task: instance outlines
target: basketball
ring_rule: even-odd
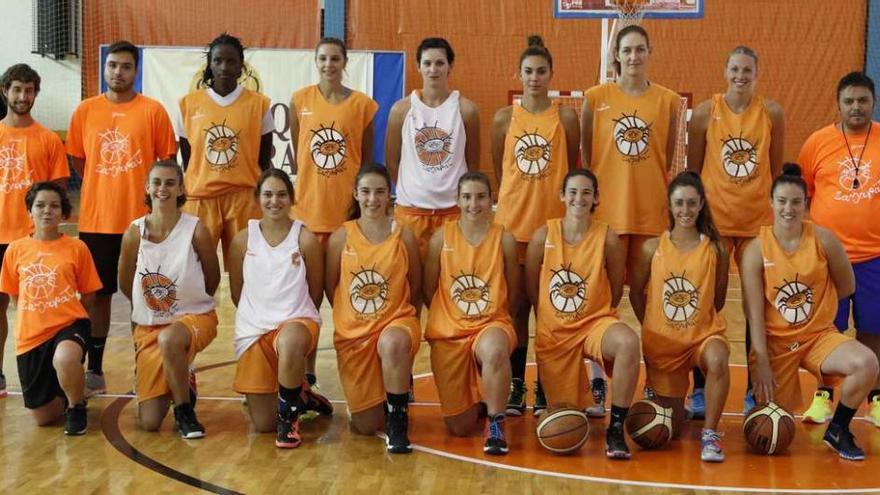
[[[625,429],[633,441],[643,448],[648,449],[658,449],[663,447],[671,440],[674,431],[673,422],[673,408],[664,407],[650,400],[640,400],[631,406],[625,421]]]
[[[536,432],[539,443],[549,451],[558,454],[569,454],[579,449],[587,440],[589,433],[589,423],[586,415],[579,409],[564,407],[565,408],[554,409],[545,414],[537,426]]]
[[[795,432],[795,421],[791,414],[777,404],[771,402],[765,405],[761,405],[752,410],[745,419],[743,425],[743,430],[747,444],[757,453],[765,455],[771,455],[784,452],[793,440]]]

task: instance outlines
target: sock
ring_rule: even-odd
[[[622,424],[624,421],[628,413],[628,407],[624,407],[618,406],[612,404],[611,408],[610,419],[610,425],[618,423]]]
[[[745,345],[746,357],[747,363],[751,348],[751,344],[750,327],[747,319],[745,325]],[[751,371],[751,367],[747,365],[747,378],[746,393],[750,393],[752,388]]]
[[[103,374],[103,370],[102,365],[105,345],[106,343],[107,337],[96,337],[92,336],[90,339],[90,344],[88,348],[88,371],[98,374]]]
[[[497,414],[490,416],[490,422],[496,423],[500,423],[506,420],[506,413],[497,413]]]
[[[527,356],[527,347],[516,347],[510,356],[510,360],[512,372],[512,378],[516,378],[524,381],[525,377],[526,362]]]
[[[174,410],[176,411],[180,410],[181,411],[192,411],[193,409],[192,404],[188,403],[190,402],[184,402],[186,403],[176,404],[174,406]]]
[[[315,374],[306,372],[305,375],[307,382],[310,387],[314,387],[317,382],[317,379]]]
[[[281,413],[297,413],[297,410],[300,403],[300,398],[302,390],[302,387],[289,388],[279,384],[278,401],[278,411]]]
[[[400,394],[386,393],[386,399],[389,407],[389,411],[395,411],[399,410],[406,411],[408,407],[408,393],[404,393]]]
[[[693,370],[693,390],[700,389],[705,389],[706,378],[701,369],[696,366]]]
[[[873,399],[878,396],[880,396],[880,389],[872,389],[869,393],[867,398],[868,404],[872,403]]]
[[[856,409],[850,408],[841,403],[839,403],[834,413],[831,423],[837,425],[847,431],[850,423],[856,412]]]
[[[818,387],[819,392],[820,391],[827,391],[829,394],[829,400],[833,401],[834,399],[834,391],[833,387],[823,386]]]

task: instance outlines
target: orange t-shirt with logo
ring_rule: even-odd
[[[259,155],[264,119],[271,104],[269,98],[246,88],[241,88],[241,93],[236,100],[227,106],[220,106],[209,94],[206,88],[188,94],[181,99],[179,104],[185,135],[191,147],[191,155],[185,175],[185,186],[188,197],[196,199],[217,197],[225,194],[254,188],[261,170],[259,166]]]
[[[773,220],[769,193],[773,177],[770,162],[771,120],[763,97],[754,96],[745,111],[739,114],[734,113],[727,104],[722,93],[712,97],[712,106],[709,123],[706,133],[706,147],[701,174],[716,226],[722,236],[754,237],[762,225],[770,224]]]
[[[27,237],[12,242],[7,250],[0,274],[0,291],[17,298],[16,337],[16,354],[21,355],[51,339],[58,331],[72,324],[75,320],[88,318],[88,314],[79,299],[78,294],[90,294],[102,288],[92,257],[84,243],[77,239],[63,235],[54,241],[43,241]]]
[[[26,128],[16,128],[0,123],[0,244],[8,244],[14,240],[27,236],[33,231],[33,224],[25,204],[25,196],[31,185],[38,182],[69,178],[69,169],[63,143],[56,133],[35,122]]]
[[[172,124],[166,111],[158,101],[137,93],[131,101],[117,104],[100,95],[84,100],[73,113],[67,136],[67,154],[85,160],[79,217],[79,231],[91,233],[123,234],[134,219],[146,214],[147,210],[144,201],[144,190],[149,170],[154,162],[176,155],[177,145]]]
[[[558,198],[562,182],[569,169],[565,130],[559,118],[559,103],[554,100],[547,109],[538,114],[532,114],[519,105],[513,105],[510,123],[505,139],[502,164],[503,176],[499,190],[497,210],[495,220],[513,235],[518,242],[529,242],[535,231],[549,219],[562,217],[565,212],[564,205]]]
[[[378,104],[364,93],[354,91],[342,102],[332,104],[325,99],[316,84],[299,90],[292,95],[290,106],[298,111],[299,135],[291,137],[296,139],[296,156],[297,170],[295,188],[296,203],[293,208],[294,215],[303,221],[311,231],[321,233],[334,232],[347,218],[349,201],[340,201],[340,194],[346,194],[354,189],[355,178],[363,160],[372,158],[361,156],[364,132],[371,122],[378,109]]]
[[[596,219],[608,223],[618,234],[658,235],[667,228],[667,209],[666,188],[668,180],[667,146],[671,119],[677,110],[680,100],[678,93],[657,84],[651,84],[641,96],[629,96],[613,82],[592,87],[584,93],[593,113],[590,164],[584,164],[597,174],[602,200],[595,213]]]
[[[815,223],[831,230],[841,241],[852,263],[859,263],[880,257],[880,174],[880,123],[872,121],[870,133],[848,134],[845,139],[838,125],[829,125],[813,133],[804,144],[798,156],[798,162],[802,168],[810,199],[810,216]]]

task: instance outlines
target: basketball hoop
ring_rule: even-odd
[[[645,8],[654,2],[651,0],[613,0],[612,3],[614,8],[617,10],[619,23],[621,28],[631,25],[639,24],[645,13]]]

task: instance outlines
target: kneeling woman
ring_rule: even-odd
[[[217,335],[217,320],[213,296],[220,279],[219,264],[214,246],[207,230],[198,218],[181,212],[180,208],[185,202],[182,169],[175,161],[156,162],[150,171],[146,188],[149,213],[135,220],[123,237],[119,268],[121,290],[132,302],[132,322],[137,325],[134,331],[136,369],[135,386],[141,428],[150,431],[158,430],[167,412],[169,404],[173,401],[176,427],[184,439],[202,438],[206,430],[197,419],[194,410],[195,392],[191,385],[189,367],[197,353],[205,349]]]
[[[431,345],[431,363],[445,421],[450,433],[460,436],[469,435],[483,423],[485,413],[489,416],[484,452],[495,455],[507,454],[508,446],[504,433],[505,406],[511,379],[510,354],[516,345],[516,337],[509,311],[513,306],[515,291],[507,289],[518,287],[519,265],[517,260],[515,238],[499,225],[492,223],[491,190],[488,178],[480,172],[469,172],[461,177],[458,184],[458,205],[461,211],[460,220],[447,222],[431,239],[425,269],[425,296],[431,302],[426,338]]]
[[[306,359],[316,351],[321,320],[317,308],[322,298],[324,269],[322,252],[318,240],[301,222],[290,219],[290,209],[293,203],[293,186],[286,172],[270,167],[259,176],[254,195],[262,211],[262,220],[249,220],[247,228],[237,234],[231,245],[229,274],[231,298],[237,307],[234,344],[238,364],[234,384],[235,391],[246,395],[248,411],[257,431],[261,432],[276,431],[275,445],[280,448],[294,448],[300,446],[299,417],[306,409],[314,409],[323,414],[332,414],[332,405],[326,399],[312,392],[304,380]]]
[[[333,234],[329,241],[325,276],[326,293],[333,306],[334,340],[340,377],[350,413],[353,431],[363,434],[372,434],[384,427],[388,452],[407,453],[411,451],[408,436],[408,394],[413,359],[419,347],[421,331],[415,308],[420,304],[421,270],[417,242],[411,231],[393,220],[389,213],[391,181],[386,169],[380,165],[368,164],[361,168],[356,178],[351,219]]]
[[[702,433],[701,460],[709,462],[722,462],[724,458],[719,435],[716,431],[729,388],[729,345],[724,335],[726,323],[719,313],[725,304],[728,276],[728,253],[714,225],[699,174],[689,171],[680,173],[668,186],[669,218],[670,230],[648,241],[643,245],[634,269],[631,300],[635,314],[642,324],[643,350],[649,384],[657,394],[658,401],[680,413],[676,415],[683,418],[685,397],[688,391],[690,370],[698,366],[707,375],[705,424]]]

